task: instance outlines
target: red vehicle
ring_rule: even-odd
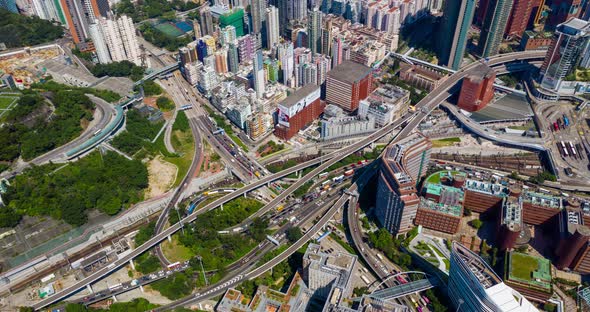
[[[559,130],[559,126],[558,126],[557,122],[554,122],[553,126],[555,131],[558,131]]]
[[[354,169],[349,169],[351,170],[348,170],[344,172],[344,176],[348,177],[353,175],[354,173]]]

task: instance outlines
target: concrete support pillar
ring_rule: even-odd
[[[244,198],[247,198],[247,194],[245,191],[243,194]]]
[[[130,259],[129,262],[130,265],[133,270],[136,270],[135,267],[133,260],[134,259]]]
[[[90,284],[87,284],[86,287],[90,294],[91,293],[92,295],[93,291],[93,290]]]
[[[170,243],[171,241],[171,237],[169,234],[167,238]]]
[[[118,302],[118,301],[115,295],[112,296],[114,302]]]
[[[143,294],[144,290],[144,289],[142,285],[140,285],[139,288]]]
[[[223,204],[222,205],[221,203],[220,208],[223,212]]]

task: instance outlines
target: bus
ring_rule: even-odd
[[[321,178],[325,178],[328,174],[327,172],[322,172],[324,173],[320,173],[318,176],[318,178],[323,179]]]
[[[368,285],[369,285],[371,284],[369,279],[364,275],[361,275],[361,279]]]
[[[335,183],[341,183],[343,181],[344,177],[344,175],[339,175],[341,176],[335,177],[331,180]]]
[[[184,105],[180,107],[181,112],[182,111],[190,109],[191,109],[194,107],[190,104],[186,104],[188,105]]]
[[[385,259],[380,255],[382,254],[377,253],[376,255],[379,260],[383,261]]]
[[[102,132],[102,129],[99,129],[95,132],[94,132],[93,136],[96,136]]]

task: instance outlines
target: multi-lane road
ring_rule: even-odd
[[[43,300],[33,305],[34,309],[39,309],[58,301],[62,300],[86,286],[93,283],[114,271],[142,253],[157,245],[163,240],[182,228],[184,224],[194,221],[199,214],[216,208],[220,205],[287,175],[320,163],[314,170],[293,184],[279,196],[280,200],[272,201],[275,205],[286,198],[292,192],[297,189],[319,173],[324,171],[332,164],[380,139],[399,126],[404,126],[396,137],[403,138],[410,134],[427,115],[440,103],[448,98],[451,94],[451,89],[474,68],[476,64],[470,64],[463,69],[452,75],[416,105],[417,111],[413,114],[407,115],[391,124],[380,129],[358,142],[350,145],[340,150],[297,165],[277,173],[266,176],[246,186],[211,203],[200,210],[172,225],[155,236],[125,256],[106,267],[101,269],[50,297]],[[537,51],[529,51],[501,55],[490,58],[487,64],[494,65],[509,62],[543,58],[545,53]],[[272,263],[278,264],[274,260],[257,269],[268,267]],[[265,205],[266,210],[273,208],[269,205]]]
[[[111,121],[114,111],[112,105],[102,99],[92,95],[87,95],[96,106],[96,110],[94,116],[98,120],[94,123],[91,123],[91,126],[84,130],[80,136],[73,140],[46,153],[28,162],[19,165],[11,171],[6,171],[0,174],[0,178],[12,176],[20,173],[31,165],[41,165],[49,162],[68,158],[65,156],[65,152],[79,145],[93,137],[96,131],[99,130],[104,129],[107,124]]]

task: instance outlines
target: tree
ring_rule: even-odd
[[[184,272],[176,272],[169,277],[155,282],[151,284],[152,288],[160,292],[161,294],[169,299],[174,300],[178,299],[190,294],[194,288],[195,284]]]
[[[292,243],[294,243],[300,239],[302,236],[303,238],[303,234],[300,228],[298,227],[292,227],[287,230],[286,235],[287,239]]]
[[[477,230],[481,228],[483,224],[483,222],[482,221],[478,219],[475,219],[470,222],[470,225]]]
[[[174,109],[175,107],[174,102],[171,101],[168,97],[164,96],[160,96],[157,100],[156,103],[159,109],[163,111],[169,111]]]
[[[83,304],[73,303],[68,303],[65,308],[65,311],[68,312],[85,312],[89,310]]]
[[[153,222],[151,222],[145,226],[141,227],[135,237],[135,245],[138,246],[142,245],[144,243],[148,240],[154,235],[155,231],[155,222],[151,221]]]
[[[136,81],[141,79],[143,75],[145,70],[141,67],[136,65],[128,60],[117,62],[113,62],[106,64],[96,64],[91,70],[92,74],[97,77],[109,76],[118,77],[129,77],[133,80]]]
[[[471,216],[472,214],[472,213],[471,209],[467,208],[464,208],[464,216]]]
[[[19,307],[19,312],[34,312],[34,309],[31,307]]]
[[[60,26],[56,25],[49,21],[41,19],[36,16],[30,17],[13,13],[0,7],[0,42],[5,43],[8,48],[14,48],[18,47],[38,45],[46,42],[50,42],[62,37],[64,33],[64,28]]]
[[[152,96],[161,94],[163,92],[160,86],[153,81],[151,80],[147,80],[143,82],[143,86],[144,94],[147,96]]]

